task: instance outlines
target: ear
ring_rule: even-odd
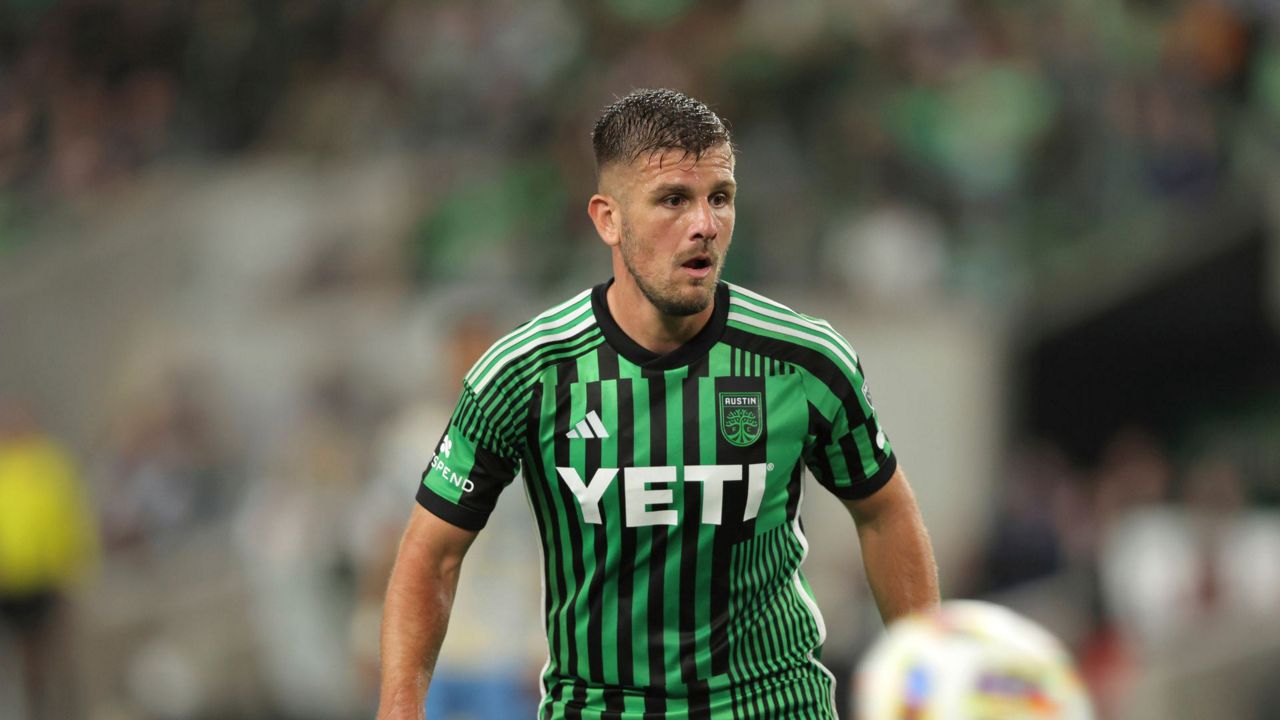
[[[605,244],[611,247],[615,247],[619,245],[621,234],[621,216],[617,201],[611,196],[598,193],[592,196],[589,201],[587,211],[593,222],[599,236]]]

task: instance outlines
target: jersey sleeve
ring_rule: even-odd
[[[873,407],[860,360],[855,359],[851,366],[824,373],[825,377],[811,376],[805,381],[809,408],[809,432],[804,453],[805,463],[818,481],[835,495],[843,499],[858,499],[868,497],[886,484],[897,468],[896,456]]]
[[[465,530],[478,531],[484,527],[501,491],[512,481],[519,469],[519,453],[511,439],[495,431],[490,419],[505,411],[505,407],[489,408],[484,405],[468,385],[464,385],[458,404],[429,464],[423,473],[417,496],[418,503],[442,519]]]

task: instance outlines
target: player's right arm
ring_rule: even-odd
[[[522,397],[519,393],[481,398],[469,384],[464,384],[459,403],[422,477],[416,495],[417,503],[400,545],[387,590],[381,634],[381,681],[378,720],[422,720],[428,686],[442,645],[457,586],[463,557],[480,530],[485,526],[502,489],[512,481],[519,468],[511,429],[500,433],[489,419],[506,417],[501,399]]]
[[[387,591],[381,633],[381,653],[382,675],[377,720],[421,720],[424,716],[424,702],[430,680],[444,637],[457,586],[462,560],[477,533],[457,527],[419,506],[415,508],[402,539]]]

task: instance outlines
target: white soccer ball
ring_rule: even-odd
[[[1093,720],[1092,706],[1067,651],[1055,637],[1040,626],[1006,608],[986,602],[946,601],[937,612],[906,617],[892,624],[857,667],[852,697],[860,720]]]

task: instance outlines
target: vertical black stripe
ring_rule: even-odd
[[[555,487],[560,481],[558,477],[543,476],[538,486],[539,494],[543,499],[547,514],[546,518],[551,530],[549,553],[549,563],[554,565],[554,582],[548,584],[548,620],[554,637],[549,639],[549,646],[555,659],[559,659],[559,649],[565,640],[558,622],[554,622],[554,616],[550,613],[563,602],[569,591],[569,585],[563,562],[563,550],[565,543],[550,494],[555,492]],[[528,431],[531,436],[531,452],[540,453],[542,449],[535,436],[541,431],[531,422]],[[535,393],[541,406],[543,399],[544,385],[538,384]],[[542,467],[543,458],[539,457],[538,469]],[[553,429],[553,433],[558,433],[562,430],[557,426]],[[557,670],[563,671],[564,668],[557,666]],[[552,421],[557,422],[559,417]]]
[[[534,519],[539,529],[539,539],[543,552],[544,622],[550,658],[558,654],[553,639],[553,624],[549,622],[552,615],[553,600],[558,590],[562,595],[565,584],[563,574],[558,572],[558,564],[552,564],[558,541],[558,533],[546,492],[548,480],[543,471],[544,463],[538,438],[540,430],[538,423],[530,421],[526,426],[524,476],[534,511]],[[541,407],[543,387],[540,382],[534,386],[531,393],[530,406],[533,418],[541,418]],[[545,683],[546,678],[540,678],[540,683]]]
[[[634,685],[633,645],[634,631],[632,624],[633,596],[636,546],[636,530],[625,525],[627,514],[625,493],[619,490],[620,506],[619,520],[621,528],[620,561],[618,571],[618,626],[619,682],[625,686]],[[618,382],[618,464],[621,469],[634,466],[635,435],[634,416],[634,380],[621,378]],[[606,354],[614,353],[610,349]]]
[[[761,674],[759,670],[759,661],[768,659],[768,653],[764,651],[764,643],[769,631],[768,625],[760,626],[756,626],[759,632],[754,633],[751,639],[751,648],[754,652],[748,661],[753,672],[753,679],[758,679]],[[756,568],[752,575],[761,575],[765,572],[762,560],[763,553],[758,551],[764,550],[764,544],[758,544],[751,553],[751,568]],[[764,694],[756,691],[753,704],[756,717],[763,717],[768,708],[761,705],[764,701]],[[760,579],[756,576],[751,584],[755,588],[761,588]]]
[[[850,480],[855,482],[863,477],[863,467],[862,458],[858,450],[856,442],[851,435],[845,435],[840,440],[838,444],[842,452]],[[874,438],[870,438],[871,442],[874,442]]]
[[[605,344],[596,349],[596,358],[599,370],[598,374],[601,381],[616,380],[620,377],[619,360],[618,355],[609,345]],[[611,427],[609,431],[614,431]]]
[[[798,514],[799,506],[803,489],[803,469],[801,463],[797,463],[793,466],[790,479],[787,486],[788,497],[786,507],[786,515],[789,521]]]
[[[701,483],[683,482],[682,486],[683,496],[683,520],[680,564],[680,602],[679,613],[681,677],[688,688],[687,695],[690,720],[710,720],[709,694],[705,679],[699,677],[697,663],[699,652],[696,639],[698,634],[697,603],[710,600],[698,596],[700,542],[703,495],[704,490]],[[699,384],[708,371],[708,360],[704,355],[701,360],[690,366],[682,385],[682,442],[684,467],[701,464]]]
[[[624,438],[630,438],[632,421],[630,410],[624,415],[620,399],[623,381],[619,381],[619,361],[616,353],[610,346],[602,345],[595,351],[600,382],[597,396],[611,391],[618,414],[617,420],[608,430],[612,433],[620,455]],[[620,720],[625,709],[625,698],[617,683],[628,684],[631,664],[630,618],[629,613],[625,616],[625,624],[622,616],[618,616],[617,637],[608,638],[617,649],[626,651],[618,654],[619,677],[608,678],[604,691],[605,710],[601,716],[601,720]],[[630,576],[632,559],[623,546],[623,554],[619,561],[620,575],[608,579],[619,587],[618,608],[622,606],[622,584],[631,582]],[[597,536],[596,577],[603,579],[606,568],[608,537],[603,524]],[[593,605],[593,625],[603,628],[603,612],[597,612],[597,606]],[[625,513],[617,516],[616,523],[620,526],[625,526]],[[605,638],[600,638],[598,647],[602,653]],[[618,461],[619,469],[630,466]],[[618,497],[625,495],[619,487]],[[588,398],[589,405],[593,400],[590,394]],[[598,397],[594,402],[601,406]]]
[[[705,354],[689,363],[687,372],[688,376],[706,377],[709,373],[710,359],[708,354]]]
[[[581,703],[585,702],[585,691],[579,678],[579,619],[575,610],[577,594],[583,591],[581,585],[585,572],[585,566],[580,550],[583,546],[582,532],[577,510],[577,500],[561,480],[556,478],[555,487],[559,493],[565,510],[568,533],[568,544],[562,547],[561,559],[568,557],[573,567],[576,584],[561,600],[566,616],[566,634],[568,641],[568,650],[563,670],[565,675],[573,678],[573,701],[565,706],[565,719],[572,720],[581,717]],[[577,362],[569,361],[558,366],[555,413],[556,417],[556,428],[552,438],[556,467],[571,467],[570,445],[567,432],[574,419],[570,417],[572,384],[577,380]],[[589,482],[588,476],[583,482]]]
[[[664,688],[666,684],[664,622],[667,526],[656,525],[645,528],[652,536],[649,563],[649,582],[647,603],[648,619],[648,655],[651,687]],[[666,390],[664,373],[645,370],[644,374],[648,381],[650,433],[650,466],[667,465]],[[665,699],[659,696],[646,694],[645,717],[662,717],[665,713]]]
[[[742,615],[742,609],[749,601],[750,580],[751,570],[755,565],[752,543],[746,542],[734,548],[735,611]],[[732,666],[732,677],[736,685],[745,691],[740,694],[741,702],[745,703],[749,699],[746,691],[750,686],[746,681],[750,675],[747,673],[749,649],[755,630],[754,626],[739,628],[734,637],[735,643],[730,650],[733,661]],[[743,711],[748,712],[744,704]]]
[[[796,638],[792,647],[800,651],[812,646],[816,651],[820,635],[816,624],[818,619],[813,616],[807,604],[794,594],[796,607],[795,614],[796,620],[793,624]],[[800,503],[804,489],[804,478],[802,469],[798,463],[793,469],[788,489],[795,492],[788,497],[788,518],[795,518],[795,524],[803,535],[804,531],[803,520],[800,516]],[[797,572],[803,557],[803,551],[793,545],[789,545],[793,556],[788,567],[789,572]]]
[[[831,441],[830,424],[814,405],[809,404],[809,434],[814,436],[813,448],[806,459],[815,475],[822,484],[827,485],[833,482],[834,473],[827,455],[827,449]]]
[[[549,562],[554,563],[555,583],[548,585],[549,597],[548,607],[549,649],[554,662],[552,670],[561,677],[568,672],[560,648],[570,644],[557,619],[570,592],[570,585],[565,569],[564,558],[567,539],[563,535],[555,504],[552,499],[552,494],[558,494],[560,479],[556,477],[543,477],[539,487],[547,512],[547,520],[551,527],[551,541],[549,549]],[[562,436],[567,430],[567,413],[563,418],[557,413],[550,418],[541,415],[541,406],[546,385],[539,383],[536,392],[539,404],[539,416],[544,423],[549,418],[553,423],[552,436]],[[530,422],[531,448],[536,448],[535,452],[541,453],[543,448],[537,435],[542,429]],[[564,683],[557,679],[551,693],[553,703],[563,700]]]
[[[716,532],[713,546],[709,605],[710,604],[709,618],[711,623],[710,648],[710,667],[712,675],[721,675],[728,672],[731,646],[729,631],[732,619],[730,607],[730,585],[732,581],[731,564],[733,541],[733,533],[725,532],[723,525]]]
[[[604,683],[602,635],[603,631],[603,586],[608,536],[603,522],[583,528],[593,534],[594,565],[586,590],[588,613],[587,646],[589,677],[593,683]],[[584,455],[585,465],[582,476],[585,482],[589,482],[601,464],[602,439],[584,441]],[[601,416],[601,382],[591,382],[586,385],[586,412],[595,412]]]

